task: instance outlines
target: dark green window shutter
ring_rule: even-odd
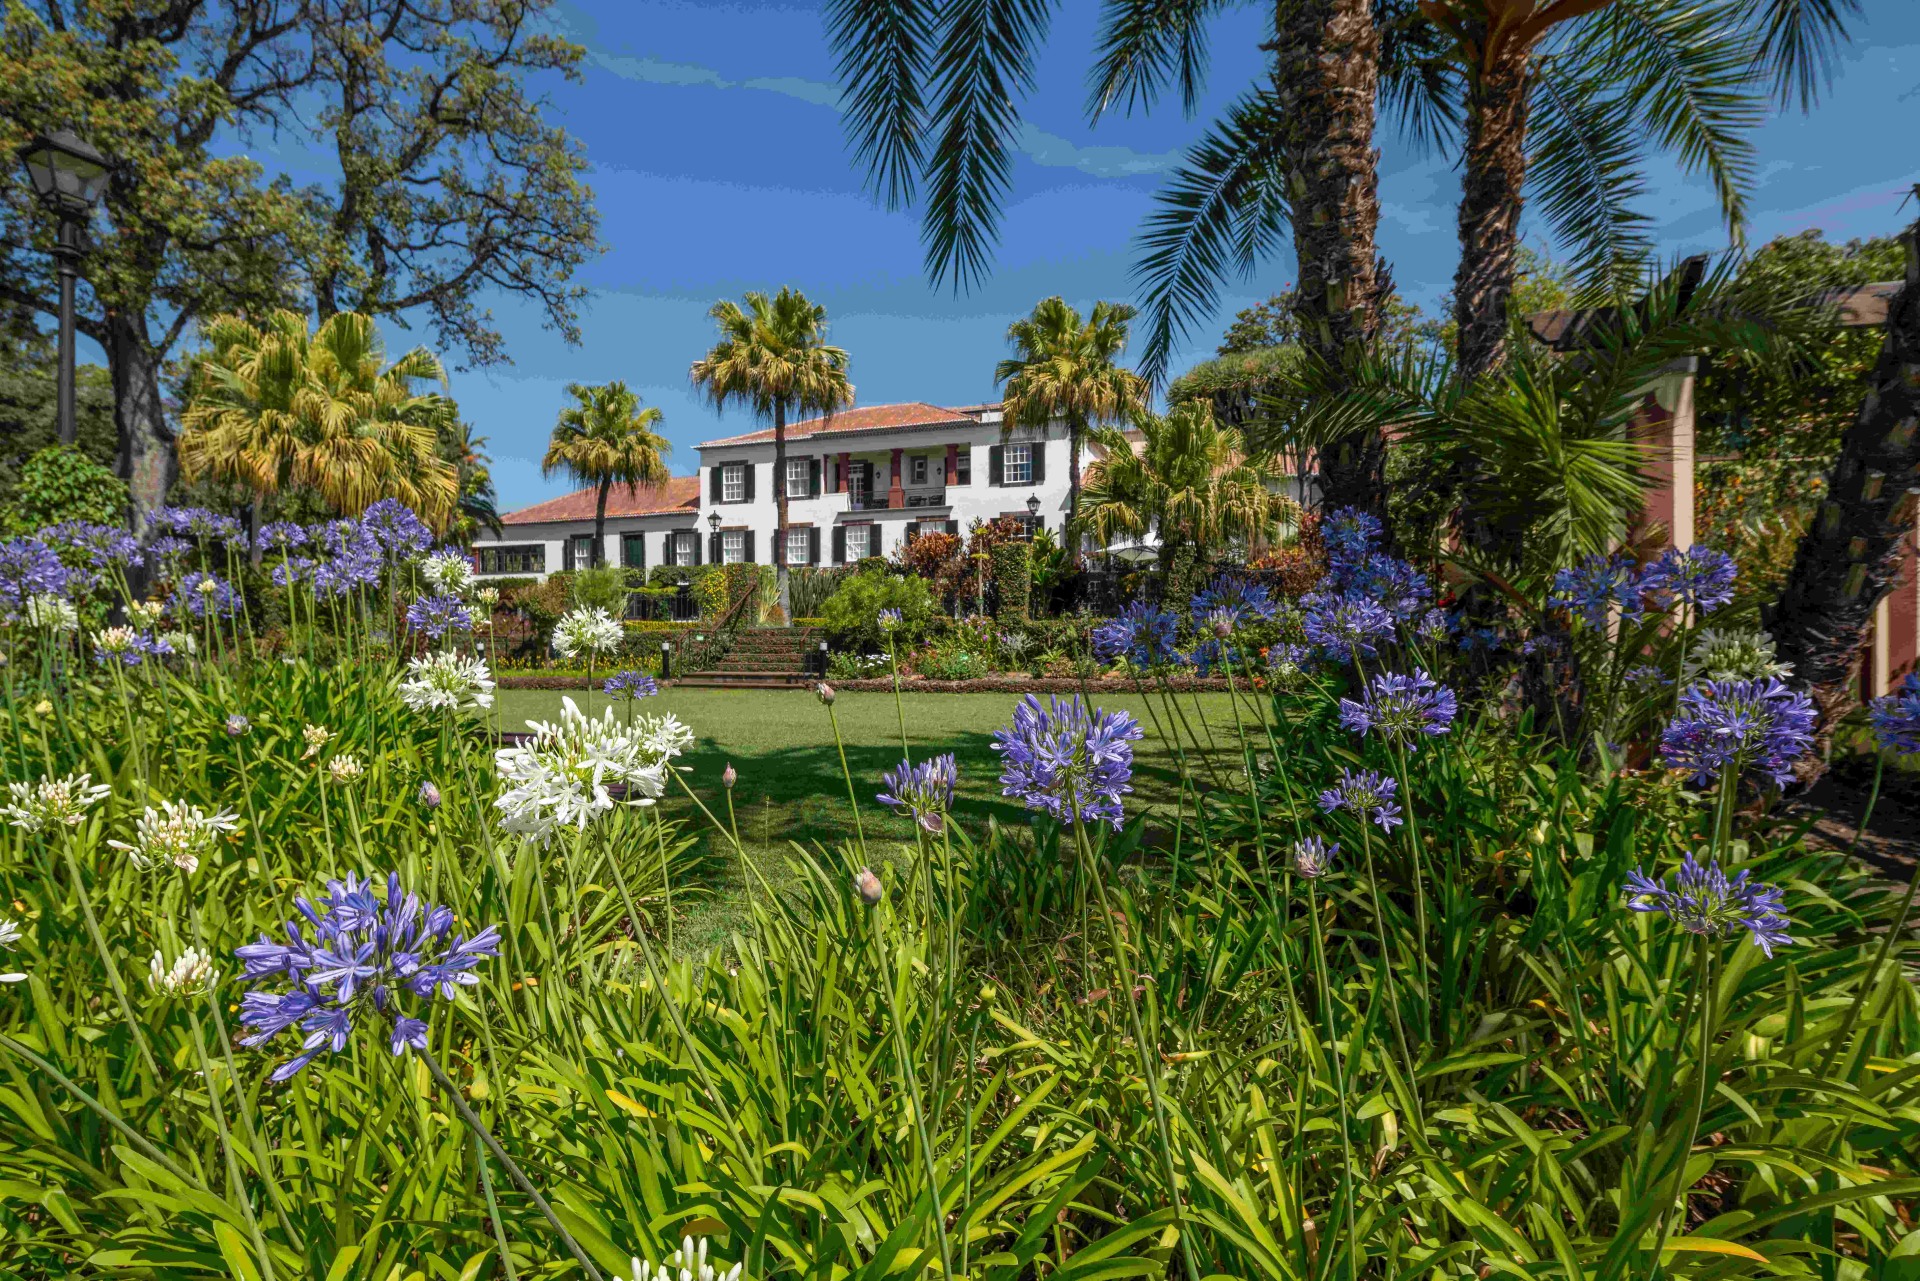
[[[710,501],[716,503],[722,500],[722,492],[724,464],[717,464],[709,468],[710,484],[709,482]]]
[[[1039,486],[1045,482],[1045,470],[1046,446],[1045,442],[1035,441],[1031,446],[1031,474],[1033,486]]]
[[[834,525],[832,532],[832,562],[836,565],[844,564],[846,557],[846,531],[844,526]]]
[[[1003,485],[1003,447],[999,445],[994,445],[989,448],[989,468],[988,485],[996,487]]]
[[[951,535],[959,535],[959,524],[957,519],[950,519],[945,522],[945,532]]]
[[[646,562],[644,536],[640,534],[626,534],[622,540],[622,552],[623,562],[626,567],[644,569]]]
[[[744,533],[743,540],[743,559],[745,563],[756,563],[755,548],[755,532],[750,530]]]
[[[817,566],[820,562],[820,529],[816,526],[808,529],[808,564]]]
[[[749,503],[755,500],[755,475],[757,468],[752,462],[743,464],[744,482],[744,500]]]
[[[823,459],[816,458],[809,461],[809,496],[818,497],[822,494]]]

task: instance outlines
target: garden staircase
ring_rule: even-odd
[[[816,628],[786,627],[756,627],[740,629],[724,655],[709,669],[691,672],[675,681],[681,687],[738,688],[789,688],[809,685],[819,679],[817,663],[824,632]]]

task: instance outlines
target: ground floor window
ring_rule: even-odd
[[[546,571],[546,545],[537,544],[481,546],[476,549],[479,563],[478,572],[483,575],[503,574],[542,573]]]
[[[593,567],[593,538],[591,534],[574,536],[568,540],[567,567],[572,570],[584,570]]]
[[[786,532],[786,564],[791,565],[807,564],[810,560],[810,527],[798,526],[790,526]]]
[[[743,563],[746,558],[746,532],[741,530],[722,531],[722,562],[726,564]]]
[[[845,526],[845,537],[846,557],[849,563],[874,555],[873,525],[865,524]]]
[[[679,532],[674,535],[674,552],[673,563],[677,566],[691,566],[697,564],[697,532]]]

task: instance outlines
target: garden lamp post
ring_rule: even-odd
[[[109,177],[106,158],[71,131],[63,128],[35,136],[18,153],[37,195],[60,220],[54,254],[58,272],[59,294],[58,377],[57,384],[58,428],[60,444],[71,445],[76,441],[75,295],[84,226],[106,189]]]
[[[1025,504],[1030,518],[1028,531],[1030,538],[1038,525],[1041,503],[1037,495],[1030,494]]]

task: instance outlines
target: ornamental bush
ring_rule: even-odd
[[[18,482],[4,516],[4,530],[10,534],[25,534],[47,525],[76,520],[111,526],[123,526],[130,500],[126,482],[73,446],[52,445],[35,452],[21,467]]]
[[[823,623],[836,647],[858,649],[865,652],[886,650],[886,638],[878,622],[881,610],[899,610],[903,623],[894,636],[897,643],[904,647],[920,637],[936,613],[929,585],[923,579],[857,572],[843,580],[822,608]]]
[[[1030,547],[1026,542],[1003,542],[993,546],[991,552],[991,569],[992,581],[998,603],[996,617],[1007,620],[1024,620],[1028,618],[1032,584]]]

